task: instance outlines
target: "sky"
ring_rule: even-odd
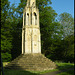
[[[73,18],[74,16],[74,0],[51,0],[52,2],[52,4],[50,6],[54,9],[52,10],[56,10],[54,11],[59,15],[64,12],[66,12],[72,15]],[[16,5],[17,7],[20,2],[20,0],[8,0],[12,3],[10,4],[15,3],[16,3]]]

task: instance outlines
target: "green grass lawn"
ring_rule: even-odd
[[[74,75],[74,70],[70,70],[68,71],[57,74],[58,75]]]
[[[66,72],[62,72],[56,75],[74,75],[74,70],[69,70],[66,69],[69,69],[74,68],[74,64],[70,63],[56,63],[57,67],[58,65],[57,69],[44,71],[43,72],[35,71],[28,71],[20,70],[16,70],[4,69],[4,74],[7,75],[34,75],[45,74],[45,73],[57,71],[66,70]],[[3,66],[5,66],[5,63],[3,63]]]
[[[57,69],[61,70],[65,69],[74,68],[74,64],[72,63],[57,63],[55,64],[59,67]]]
[[[58,67],[57,69],[61,71],[64,70],[66,71],[64,72],[62,72],[56,75],[74,75],[74,64],[70,63],[55,63],[59,66]]]

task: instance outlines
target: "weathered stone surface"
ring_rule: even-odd
[[[22,54],[33,53],[41,53],[41,43],[40,32],[39,19],[39,11],[37,7],[36,9],[36,0],[27,0],[27,4],[23,12],[23,22],[22,35]]]
[[[11,69],[16,69],[23,70],[21,69],[25,70],[38,71],[51,70],[55,68],[56,68],[56,67],[55,63],[51,61],[51,60],[47,58],[43,55],[42,54],[38,54],[34,53],[36,54],[29,54],[21,55],[15,59],[10,63],[6,66],[6,68]]]

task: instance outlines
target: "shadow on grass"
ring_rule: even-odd
[[[74,70],[67,70],[69,71],[58,72],[60,73],[56,74],[57,75],[74,75]]]
[[[57,65],[57,69],[56,67],[55,71],[50,72],[42,74],[39,75],[74,75],[74,64],[68,63],[56,63]]]
[[[4,69],[4,74],[7,75],[37,75],[39,74],[28,72],[30,71],[18,70],[6,69]]]
[[[68,63],[59,63],[56,65],[58,65],[57,69],[60,71],[57,72],[59,73],[55,75],[74,75],[74,64]]]
[[[23,68],[17,64],[16,63],[11,65],[10,67],[10,63],[5,67],[4,68],[4,74],[7,75],[38,75],[38,74],[30,72],[31,71],[26,71],[27,67],[26,69],[24,68]]]
[[[74,64],[68,63],[56,63],[57,65],[57,69],[62,70],[74,69]]]

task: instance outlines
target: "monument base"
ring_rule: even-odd
[[[37,54],[26,54],[18,56],[17,58],[12,61],[7,65],[4,67],[7,69],[14,69],[21,70],[34,71],[38,71],[51,70],[56,68],[56,64],[49,59],[44,56],[45,55],[38,53],[40,54],[35,53]]]

